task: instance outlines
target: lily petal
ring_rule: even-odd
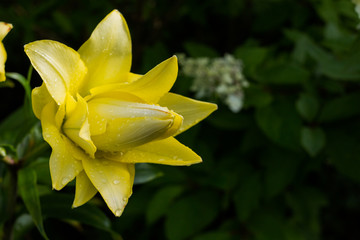
[[[92,183],[102,196],[105,201],[112,212],[117,216],[121,215],[128,200],[132,193],[132,188],[134,180],[135,173],[135,169],[134,164],[126,164],[118,162],[101,159],[93,159],[87,158],[83,160],[83,164],[85,172],[91,181]]]
[[[147,104],[120,100],[109,98],[95,98],[88,102],[90,116],[89,120],[91,128],[92,140],[99,150],[112,152],[127,149],[125,148],[135,147],[156,139],[169,137],[175,133],[180,128],[182,121],[182,116],[166,108],[153,104]],[[102,133],[95,136],[94,133]]]
[[[4,81],[6,80],[5,71],[5,63],[7,59],[7,55],[6,51],[2,42],[0,42],[0,82]]]
[[[186,166],[202,162],[201,157],[199,156],[189,148],[182,144],[173,137],[170,137],[165,139],[151,142],[132,149],[128,151],[124,154],[114,155],[113,156],[109,155],[105,156],[110,159],[118,161],[125,163],[152,163],[169,165],[180,166]]]
[[[0,22],[0,82],[5,81],[6,77],[5,76],[5,63],[7,59],[7,54],[3,44],[1,42],[12,28],[13,27],[12,24],[7,23],[3,22]]]
[[[90,37],[81,47],[78,51],[79,52],[89,71],[84,82],[80,90],[80,94],[83,96],[87,95],[90,89],[97,86],[118,82],[126,81],[128,75],[130,71],[132,58],[131,49],[131,39],[127,24],[124,18],[120,12],[116,10],[114,10],[104,18],[97,26]]]
[[[90,135],[90,127],[88,119],[88,107],[86,102],[79,94],[77,97],[78,101],[74,103],[71,103],[71,97],[68,97],[69,100],[66,105],[67,107],[74,108],[66,113],[66,119],[63,125],[62,129],[67,137],[68,137],[75,143],[81,147],[87,153],[93,158],[96,151],[96,147],[92,141]],[[76,106],[69,107],[74,104]]]
[[[78,207],[84,204],[89,201],[92,197],[94,197],[97,192],[97,190],[93,185],[84,171],[81,171],[76,177],[76,184],[75,197],[72,208],[73,207]]]
[[[135,95],[143,99],[148,102],[153,103],[157,103],[160,98],[165,94],[169,92],[175,81],[177,77],[178,71],[178,66],[177,57],[173,56],[159,64],[152,69],[144,75],[136,80],[128,84],[124,84],[121,88],[122,91],[130,92]]]
[[[4,22],[0,22],[0,41],[2,41],[8,33],[13,27],[13,25],[9,23]]]
[[[77,92],[79,84],[83,79],[86,72],[86,68],[79,55],[76,51],[59,42],[47,40],[43,40],[39,41],[36,41],[29,44],[25,45],[25,51],[30,59],[32,64],[43,80],[47,89],[54,100],[60,105],[65,102],[66,94],[69,93],[74,96]]]
[[[180,128],[175,135],[179,134],[185,131],[199,122],[208,116],[217,109],[217,105],[212,103],[205,102],[196,100],[172,93],[167,93],[159,100],[158,105],[165,106],[170,109],[184,117],[183,123]]]
[[[53,100],[48,91],[46,88],[45,84],[44,83],[39,87],[37,87],[32,90],[32,105],[33,111],[36,117],[39,119],[41,118],[41,113],[46,104],[47,104]]]
[[[43,130],[43,136],[45,141],[47,141],[52,148],[52,152],[50,158],[50,170],[53,186],[54,189],[59,190],[63,188],[66,184],[75,178],[83,169],[81,161],[78,160],[82,158],[76,157],[82,154],[78,148],[60,132],[55,122],[56,109],[56,105],[53,101],[45,106],[42,112],[41,117],[41,122]]]

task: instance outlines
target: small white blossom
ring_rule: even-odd
[[[243,101],[244,97],[243,88],[249,86],[242,72],[243,67],[241,61],[228,54],[223,57],[215,58],[194,58],[186,57],[182,53],[179,57],[179,61],[181,68],[181,73],[185,75],[193,78],[193,83],[190,89],[195,92],[195,96],[200,99],[205,98],[218,98],[222,101],[234,112],[239,112],[243,105]]]

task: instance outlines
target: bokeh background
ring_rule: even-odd
[[[206,0],[201,1],[185,0],[45,0],[2,0],[0,4],[0,19],[13,24],[14,28],[3,41],[9,55],[5,70],[26,75],[30,64],[23,51],[24,44],[41,39],[57,40],[77,50],[89,37],[96,24],[115,8],[125,16],[131,33],[133,45],[133,72],[144,73],[173,54],[182,53],[196,59],[205,57],[211,59],[230,54],[243,62],[243,73],[250,85],[244,89],[244,107],[235,114],[215,96],[204,100],[217,102],[219,109],[205,121],[178,137],[180,141],[189,146],[203,158],[203,163],[189,167],[154,166],[162,175],[148,183],[135,185],[133,194],[121,218],[115,218],[97,197],[87,205],[99,205],[109,222],[111,230],[122,235],[123,239],[216,240],[318,240],[359,239],[360,192],[360,20],[354,10],[355,5],[349,0]],[[45,195],[40,199],[43,207],[45,229],[50,239],[113,239],[114,235],[65,214],[50,214],[51,204],[58,199],[71,202],[68,197],[58,198]],[[10,88],[0,88],[0,114],[1,120],[23,104],[24,93],[19,83]],[[191,89],[191,77],[180,75],[172,91],[191,97],[196,95]],[[33,227],[26,230],[25,239],[40,239],[39,232]],[[40,77],[34,72],[32,80],[32,87],[41,85]],[[60,193],[73,195],[71,186]]]

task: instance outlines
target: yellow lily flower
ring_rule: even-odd
[[[7,23],[3,22],[0,22],[0,82],[5,81],[6,77],[5,76],[5,63],[7,58],[7,54],[3,44],[2,41],[8,33],[12,28],[13,27],[12,24]]]
[[[215,104],[194,100],[169,92],[176,79],[178,70],[177,59],[175,55],[161,63],[144,75],[135,74],[130,72],[132,56],[130,34],[125,20],[118,10],[114,10],[99,23],[88,40],[76,51],[59,42],[47,40],[36,41],[26,45],[25,50],[33,65],[43,80],[42,86],[35,88],[32,93],[32,102],[34,113],[41,121],[44,138],[52,148],[49,165],[54,189],[59,190],[76,177],[76,188],[73,208],[88,202],[99,191],[110,209],[116,216],[120,216],[132,193],[136,163],[151,163],[173,165],[190,165],[203,161],[196,153],[176,140],[174,136],[196,124],[218,108]]]

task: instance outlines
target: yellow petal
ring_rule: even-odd
[[[2,41],[8,33],[13,27],[13,25],[9,23],[4,22],[0,22],[0,41]]]
[[[88,73],[79,93],[83,96],[87,95],[90,89],[96,86],[125,81],[130,70],[131,66],[131,40],[129,31],[125,20],[121,13],[116,10],[114,10],[103,19],[97,26],[90,37],[81,47],[78,51],[82,58],[88,68]]]
[[[137,80],[143,76],[143,75],[132,73],[131,72],[127,74],[127,76],[126,80],[123,81],[125,82],[119,83],[108,84],[104,85],[95,87],[90,89],[90,95],[87,95],[85,98],[87,101],[92,98],[102,94],[107,94],[110,92],[118,92],[118,94],[124,94],[124,92],[122,89],[124,85],[124,84],[128,84],[132,82]]]
[[[121,215],[128,200],[132,193],[132,188],[134,180],[135,171],[134,164],[126,164],[118,162],[101,159],[92,159],[88,158],[83,160],[84,169],[87,175],[92,183],[102,196],[108,206],[113,213],[117,216]]]
[[[12,24],[7,23],[3,22],[0,22],[0,82],[5,81],[6,77],[5,74],[5,63],[7,58],[7,54],[5,49],[3,43],[1,42],[12,28],[13,27]]]
[[[182,117],[166,108],[157,105],[126,101],[109,98],[94,98],[88,102],[89,108],[89,119],[93,141],[99,150],[106,151],[120,151],[130,147],[134,147],[156,139],[168,137],[175,133],[181,125],[182,121]],[[96,135],[93,134],[94,132],[99,133],[103,132],[102,134]]]
[[[54,101],[53,100],[50,95],[46,88],[45,84],[44,83],[39,87],[37,87],[32,90],[32,105],[33,111],[35,115],[38,119],[40,119],[42,110],[43,110],[44,106],[52,101]]]
[[[123,91],[129,92],[141,98],[150,103],[157,103],[160,98],[170,90],[174,83],[177,77],[178,69],[177,57],[173,56],[159,64],[152,69],[143,76],[132,82],[119,87]]]
[[[90,135],[90,126],[88,120],[88,108],[87,104],[83,98],[78,94],[76,103],[72,103],[71,97],[69,97],[66,106],[70,106],[74,104],[73,109],[66,113],[66,119],[63,125],[62,129],[67,137],[68,137],[75,143],[81,147],[87,153],[93,158],[96,151],[96,147],[92,141]]]
[[[164,106],[183,116],[184,120],[182,125],[176,134],[178,134],[188,129],[202,120],[208,116],[217,109],[217,105],[212,103],[205,102],[196,100],[172,93],[168,93],[161,98],[158,105]]]
[[[41,116],[41,121],[43,132],[44,140],[48,142],[52,149],[52,152],[50,158],[50,170],[53,186],[54,189],[59,190],[63,188],[66,184],[72,180],[82,171],[83,167],[81,162],[77,156],[81,155],[80,150],[65,136],[61,134],[55,122],[56,108],[56,104],[53,102],[46,105],[43,110]]]
[[[6,80],[5,71],[5,63],[7,58],[7,54],[5,49],[1,41],[0,44],[0,82],[4,81]]]
[[[111,156],[112,155],[107,155],[108,158],[114,160],[119,161],[125,163],[152,163],[169,165],[180,166],[189,165],[198,163],[202,162],[201,157],[199,156],[189,148],[179,142],[173,137],[170,137],[165,139],[148,143],[132,149],[127,152],[121,156],[121,154]]]
[[[43,80],[49,93],[58,104],[59,105],[65,102],[67,92],[74,96],[75,96],[78,90],[79,83],[82,81],[87,69],[82,61],[81,62],[80,56],[76,51],[59,42],[47,40],[42,40],[40,41],[36,41],[29,44],[25,45],[25,51],[34,67],[37,71]]]
[[[81,171],[76,177],[76,186],[75,197],[72,208],[73,207],[78,207],[84,204],[89,201],[92,197],[94,197],[97,192],[97,190],[93,185],[84,171]]]

